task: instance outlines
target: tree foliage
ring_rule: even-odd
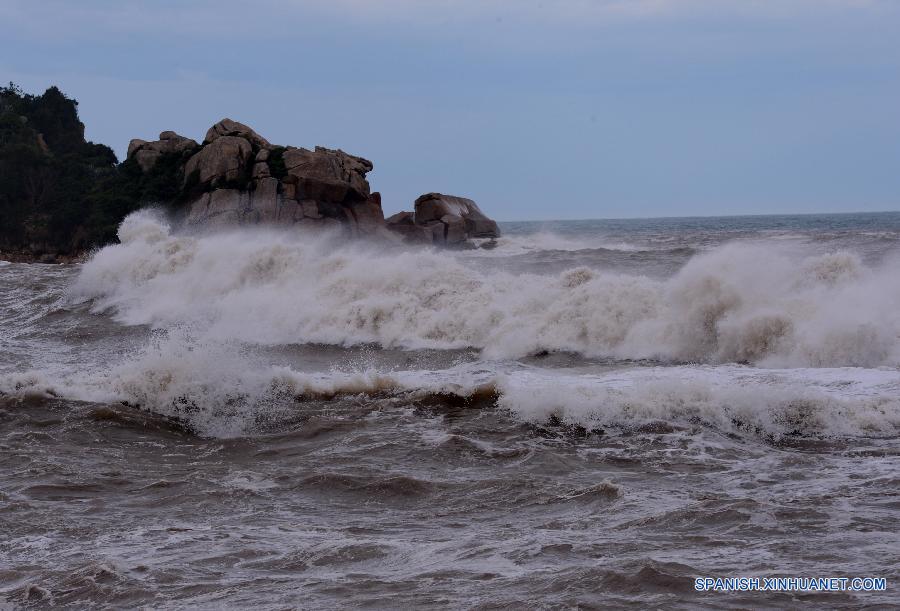
[[[163,155],[149,173],[143,173],[132,159],[120,164],[111,148],[84,140],[84,126],[78,118],[77,102],[52,86],[39,96],[27,94],[11,82],[7,87],[0,87],[0,250],[18,250],[38,255],[44,253],[72,254],[114,241],[117,227],[126,215],[142,206],[153,203],[168,204],[179,200],[178,186],[185,182],[180,174],[182,155]]]

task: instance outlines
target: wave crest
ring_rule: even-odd
[[[693,257],[679,273],[664,281],[579,267],[554,276],[476,270],[453,254],[341,244],[326,237],[259,231],[246,231],[200,236],[176,236],[160,218],[144,211],[127,218],[120,231],[121,244],[104,248],[84,265],[72,294],[78,299],[91,300],[95,310],[112,309],[121,322],[165,327],[188,326],[206,339],[268,345],[310,343],[345,345],[375,343],[388,347],[448,349],[470,347],[481,349],[487,358],[515,358],[542,351],[568,351],[591,356],[658,359],[705,363],[748,362],[769,366],[875,366],[900,364],[900,313],[900,280],[889,268],[867,269],[855,254],[842,252],[802,259],[770,245],[733,244]]]
[[[230,437],[283,428],[321,412],[362,416],[372,411],[413,406],[438,409],[485,408],[495,406],[524,421],[538,424],[557,422],[592,429],[642,431],[649,424],[663,422],[682,427],[707,427],[719,431],[776,440],[789,436],[840,438],[894,436],[900,431],[900,371],[851,368],[775,370],[736,366],[643,367],[593,374],[534,369],[512,365],[487,369],[482,362],[436,371],[422,370],[303,373],[287,367],[256,366],[223,350],[184,350],[167,342],[148,351],[141,357],[105,373],[61,379],[35,372],[0,377],[0,394],[22,400],[62,398],[103,403],[123,402],[178,421],[204,436]]]

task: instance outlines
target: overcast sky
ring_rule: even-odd
[[[37,93],[54,83],[77,100],[89,139],[111,145],[122,158],[130,138],[152,139],[168,128],[199,140],[211,124],[225,116],[248,124],[272,142],[309,147],[322,144],[369,158],[376,164],[369,183],[382,193],[386,213],[408,208],[420,193],[436,191],[472,197],[491,215],[503,220],[882,210],[900,210],[900,2],[891,0],[330,0],[76,1],[1,0],[0,77]]]

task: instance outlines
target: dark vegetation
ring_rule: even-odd
[[[281,146],[277,146],[271,150],[267,161],[270,169],[271,176],[280,180],[284,179],[287,175],[287,169],[285,165],[284,158],[285,147]]]
[[[39,96],[27,94],[11,82],[8,87],[0,87],[0,253],[17,255],[26,258],[69,256],[115,241],[117,226],[128,213],[148,204],[178,202],[184,195],[177,186],[184,182],[181,175],[182,154],[163,155],[150,172],[144,174],[132,159],[120,164],[109,146],[85,141],[83,124],[79,121],[76,102],[53,86]]]

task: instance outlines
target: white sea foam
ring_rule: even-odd
[[[563,422],[594,428],[631,429],[646,422],[663,421],[682,426],[708,426],[720,431],[770,438],[796,434],[829,437],[896,435],[900,428],[900,371],[885,368],[765,369],[732,365],[689,365],[670,367],[640,367],[594,373],[579,371],[538,369],[511,362],[465,364],[445,370],[341,371],[314,374],[256,363],[230,346],[188,348],[181,340],[157,342],[138,358],[107,371],[58,377],[39,372],[0,376],[0,393],[20,397],[53,397],[106,403],[124,401],[159,414],[185,421],[201,434],[223,437],[253,433],[255,425],[292,413],[303,414],[304,401],[325,402],[341,396],[367,395],[367,404],[379,396],[390,401],[413,402],[437,394],[462,397],[495,396],[499,407],[528,422],[542,423],[553,417]]]
[[[127,218],[120,229],[121,244],[104,248],[84,265],[71,295],[92,301],[95,311],[111,309],[120,322],[167,327],[186,326],[204,340],[274,345],[312,342],[345,345],[374,342],[389,348],[482,348],[485,358],[513,358],[544,350],[626,358],[649,358],[708,363],[745,362],[778,367],[896,366],[900,361],[900,277],[889,267],[868,269],[854,253],[840,252],[801,259],[768,244],[732,244],[695,257],[668,281],[602,272],[582,267],[553,276],[476,271],[448,253],[425,251],[384,251],[373,245],[345,245],[308,235],[245,231],[192,237],[172,234],[164,221],[143,211]]]
[[[535,233],[520,235],[506,235],[491,241],[493,247],[489,249],[480,249],[466,252],[466,256],[498,257],[519,255],[544,251],[564,251],[571,252],[598,249],[627,252],[634,252],[651,249],[647,247],[619,240],[612,240],[600,238],[588,239],[567,236],[547,231],[540,231]]]
[[[337,395],[368,394],[395,391],[403,387],[390,375],[374,371],[315,373],[303,373],[284,367],[263,365],[242,354],[239,347],[223,344],[197,345],[177,334],[173,337],[154,342],[140,354],[116,367],[101,370],[70,372],[36,371],[0,375],[0,394],[22,399],[56,398],[97,403],[127,403],[160,415],[184,421],[200,433],[211,436],[228,437],[252,432],[254,424],[288,408],[293,408],[298,400],[309,399],[328,400]]]
[[[749,433],[772,437],[794,434],[831,436],[894,435],[900,428],[900,374],[895,370],[877,370],[857,368],[770,370],[727,365],[723,366],[685,366],[658,368],[639,368],[599,375],[572,375],[520,374],[503,385],[500,404],[531,421],[543,421],[553,416],[564,422],[591,427],[619,426],[657,420],[705,425],[724,431]]]

